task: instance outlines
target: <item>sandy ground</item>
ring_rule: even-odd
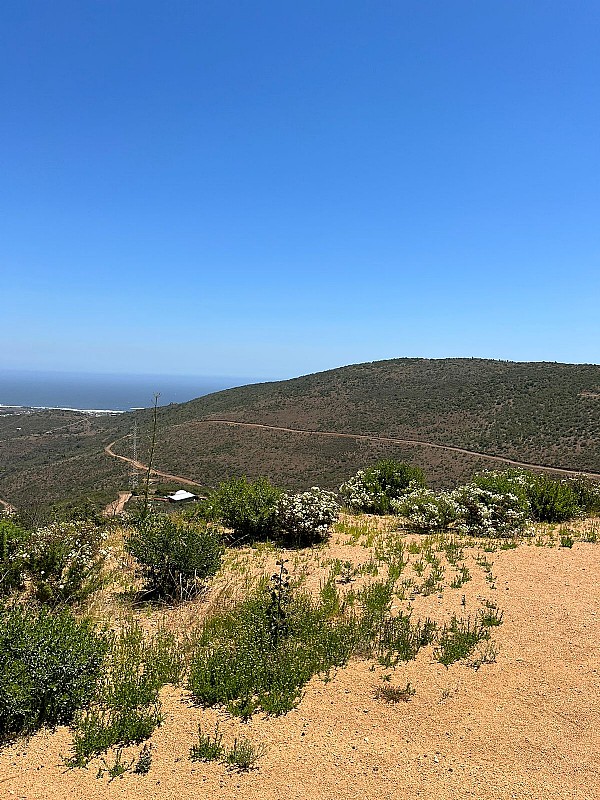
[[[416,661],[399,667],[391,676],[393,685],[404,686],[408,680],[417,691],[412,701],[389,704],[373,696],[385,670],[357,660],[336,674],[329,683],[313,678],[299,707],[282,718],[268,719],[258,716],[246,725],[220,712],[192,707],[183,691],[166,688],[162,694],[165,722],[152,736],[153,762],[148,776],[128,774],[111,782],[96,776],[100,759],[84,770],[65,770],[60,762],[70,749],[69,730],[45,731],[0,751],[0,798],[43,800],[114,798],[196,800],[200,797],[303,800],[322,798],[397,800],[421,798],[496,800],[507,798],[586,800],[600,799],[600,585],[600,545],[578,542],[571,548],[525,546],[493,553],[494,589],[481,571],[462,588],[414,600],[415,613],[443,615],[460,609],[463,593],[467,612],[475,613],[483,598],[493,599],[504,612],[504,624],[493,629],[493,641],[498,650],[497,661],[475,669],[462,662],[446,668],[433,660],[431,647],[421,651]],[[268,748],[256,769],[244,773],[228,771],[222,764],[191,763],[187,754],[196,737],[198,722],[209,732],[218,718],[226,745],[241,735]],[[141,751],[138,746],[123,754],[129,761]]]

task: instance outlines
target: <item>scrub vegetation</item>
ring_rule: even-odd
[[[166,686],[178,691],[194,713],[206,714],[195,743],[181,746],[193,761],[217,761],[229,768],[244,770],[259,766],[266,749],[241,732],[226,742],[214,714],[244,723],[256,716],[283,717],[300,704],[312,680],[330,681],[354,659],[367,661],[382,680],[374,695],[389,704],[412,700],[419,688],[414,671],[408,680],[406,666],[424,659],[445,670],[472,670],[493,665],[502,653],[493,639],[505,619],[496,584],[495,553],[531,545],[569,548],[598,541],[593,515],[600,511],[599,486],[584,478],[555,480],[517,469],[476,473],[469,482],[450,491],[427,489],[425,472],[410,465],[388,459],[366,466],[343,482],[338,494],[317,487],[292,495],[265,479],[238,478],[219,485],[206,499],[179,513],[143,515],[98,523],[93,519],[55,523],[28,529],[7,514],[0,519],[0,650],[4,664],[0,676],[0,741],[9,742],[47,726],[69,725],[73,743],[64,763],[72,769],[97,761],[98,776],[145,775],[152,767],[151,737],[165,719],[161,696]],[[436,607],[426,602],[434,596],[444,601]],[[177,624],[188,609],[188,625]]]

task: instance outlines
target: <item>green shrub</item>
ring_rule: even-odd
[[[218,532],[205,523],[198,521],[187,522],[171,516],[153,515],[140,522],[126,540],[125,548],[140,564],[148,596],[173,600],[187,599],[195,595],[204,585],[206,579],[213,576],[219,569],[224,549]]]
[[[0,596],[22,588],[25,570],[23,555],[23,545],[28,535],[26,531],[6,515],[0,515]]]
[[[360,471],[340,487],[340,492],[349,508],[354,511],[378,514],[387,514],[392,513],[391,501],[400,499],[407,491],[415,488],[425,486],[425,477],[422,469],[407,464],[390,460],[382,460],[368,468]]]
[[[98,682],[90,706],[77,713],[71,766],[84,766],[92,756],[101,753],[115,745],[123,746],[144,741],[163,720],[158,695],[161,688],[168,683],[176,684],[181,681],[185,667],[185,654],[175,636],[161,629],[152,636],[145,636],[138,623],[132,623],[119,632],[111,635],[101,678]]]
[[[87,620],[78,621],[65,609],[50,613],[44,610],[35,611],[28,608],[16,607],[0,611],[0,651],[2,659],[0,674],[0,740],[32,732],[44,725],[66,724],[72,720],[77,710],[88,703],[94,693],[107,645],[105,637]]]
[[[546,475],[536,475],[528,490],[532,518],[541,522],[559,522],[574,518],[583,511],[580,505],[578,493],[570,481],[556,480]]]
[[[352,620],[330,617],[319,602],[304,594],[289,596],[285,602],[285,618],[275,617],[273,606],[277,601],[264,583],[255,593],[231,611],[221,613],[205,622],[191,663],[189,687],[196,700],[205,706],[224,705],[230,713],[247,719],[260,709],[274,715],[285,713],[295,706],[301,697],[302,688],[312,676],[346,663],[354,647],[355,626]]]
[[[204,512],[213,519],[220,521],[227,527],[232,529],[238,538],[242,538],[252,541],[273,538],[277,529],[277,514],[279,502],[283,494],[282,490],[275,486],[266,478],[261,478],[251,483],[245,476],[221,483],[209,498]]]
[[[50,604],[79,603],[84,601],[104,584],[104,574],[103,569],[108,551],[105,545],[106,533],[97,527],[84,522],[56,522],[31,532],[23,544],[22,556],[25,569],[30,580],[36,599],[43,603]]]

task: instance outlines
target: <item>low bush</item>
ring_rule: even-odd
[[[387,514],[392,512],[391,502],[400,498],[408,491],[415,488],[425,486],[425,477],[422,469],[407,464],[390,460],[382,460],[370,467],[357,473],[340,487],[340,492],[346,504],[352,511],[379,514]]]
[[[445,530],[459,518],[459,507],[450,492],[439,492],[419,487],[408,493],[398,500],[392,500],[391,505],[393,512],[406,519],[412,529],[420,533],[431,533]]]
[[[327,533],[339,516],[339,505],[333,493],[315,486],[305,492],[293,495],[284,494],[279,501],[277,509],[277,533],[287,539],[292,541],[297,545],[310,545],[322,539]]]
[[[523,532],[529,517],[529,503],[522,495],[509,492],[499,492],[483,488],[473,483],[460,487],[452,492],[452,498],[457,505],[458,511],[458,521],[455,528],[463,534],[473,536],[506,537],[514,536]]]
[[[70,603],[81,603],[104,584],[104,566],[108,551],[106,544],[106,532],[95,526],[85,522],[56,522],[32,531],[23,543],[21,553],[24,567],[31,582],[33,593],[38,601],[52,605]]]
[[[532,518],[541,522],[562,522],[573,518],[582,513],[583,509],[580,503],[580,496],[570,480],[555,480],[546,475],[536,475],[528,488],[528,493]]]
[[[185,521],[172,516],[154,515],[142,520],[126,539],[125,548],[139,563],[148,597],[180,601],[192,597],[204,587],[206,579],[213,576],[219,569],[224,549],[219,532],[203,521]]]
[[[75,619],[66,608],[51,613],[46,610],[35,611],[24,606],[0,610],[0,652],[2,656],[2,668],[0,672],[0,741],[24,734],[28,734],[45,725],[69,724],[78,710],[87,704],[94,694],[107,646],[106,637],[88,621]]]
[[[28,535],[26,531],[6,515],[0,515],[0,595],[5,595],[22,588],[25,572],[25,565],[23,557],[23,546]]]
[[[352,620],[329,616],[319,601],[314,601],[307,595],[286,593],[283,599],[277,589],[262,584],[255,593],[231,611],[221,613],[205,622],[191,663],[189,687],[195,699],[204,706],[224,705],[230,713],[247,719],[261,708],[265,713],[276,715],[286,713],[298,703],[303,687],[312,676],[346,664],[353,650],[356,626]]]
[[[283,495],[283,491],[274,485],[265,477],[252,482],[245,477],[231,479],[220,484],[204,505],[204,513],[210,518],[218,521],[235,532],[236,537],[252,541],[273,538],[277,530],[279,502]]]
[[[152,636],[146,636],[138,624],[134,623],[111,635],[103,667],[103,671],[89,706],[78,713],[74,725],[73,755],[70,766],[84,766],[92,756],[99,754],[114,746],[125,746],[143,741],[149,737],[162,720],[162,715],[158,695],[161,688],[168,683],[176,684],[181,681],[185,667],[185,655],[179,643],[173,634],[160,630]]]

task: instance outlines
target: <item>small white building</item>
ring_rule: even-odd
[[[198,499],[196,495],[190,492],[183,490],[179,490],[171,495],[167,495],[167,501],[174,503],[181,503],[190,502],[194,501]]]

